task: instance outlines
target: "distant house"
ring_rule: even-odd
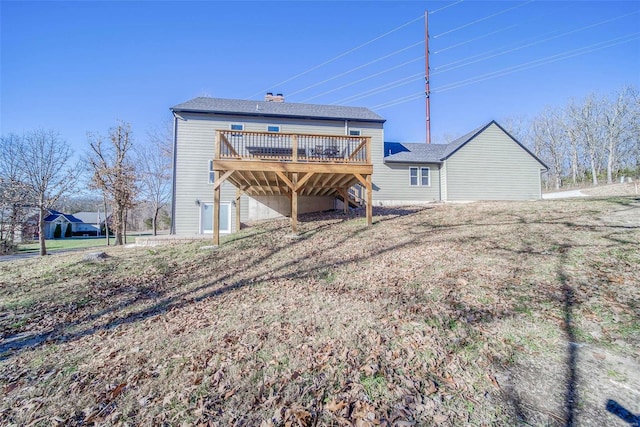
[[[371,223],[371,205],[402,205],[443,201],[503,200],[541,199],[541,174],[547,166],[494,121],[448,144],[384,143],[384,118],[366,108],[326,105],[284,103],[284,96],[268,93],[264,101],[255,101],[200,97],[172,107],[174,118],[174,157],[173,161],[172,234],[215,234],[236,232],[243,221],[285,216],[292,217],[292,229],[296,230],[298,213],[319,211],[365,204],[367,223]]]
[[[73,237],[84,237],[99,236],[104,225],[104,212],[80,212],[72,215],[63,213],[50,208],[49,213],[45,218],[45,239],[53,239],[56,227],[59,223],[61,230],[61,238],[65,238],[65,233],[70,223]],[[31,225],[28,229],[36,231],[33,234],[37,235],[37,214],[28,220]]]

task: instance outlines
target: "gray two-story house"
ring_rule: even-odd
[[[358,183],[371,198],[372,152],[383,147],[383,118],[366,108],[337,106],[286,103],[281,95],[268,94],[264,101],[256,101],[210,98],[196,98],[171,108],[174,116],[173,202],[172,207],[173,233],[182,235],[235,232],[241,222],[290,215],[294,221],[300,213],[334,209],[339,198],[342,206],[348,206],[349,189]],[[367,215],[370,221],[371,203],[367,203]],[[213,218],[219,218],[219,227],[215,224]]]
[[[404,205],[443,201],[504,200],[541,199],[541,173],[547,169],[543,163],[494,121],[448,144],[384,143],[384,118],[366,108],[356,107],[286,103],[282,95],[267,94],[264,101],[241,100],[199,97],[171,108],[174,116],[173,202],[172,207],[173,233],[182,235],[205,234],[230,233],[238,230],[241,222],[287,216],[292,217],[292,228],[296,231],[298,214],[340,208],[347,209],[351,205],[365,204],[369,224],[372,205]]]

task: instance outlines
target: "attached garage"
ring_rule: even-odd
[[[443,200],[452,201],[481,200],[528,200],[541,198],[541,173],[547,170],[546,165],[517,141],[495,122],[492,122],[464,140],[458,140],[451,151],[443,157],[443,178],[447,183]]]
[[[548,169],[544,163],[494,121],[469,133],[449,144],[385,143],[383,164],[374,166],[374,182],[379,190],[374,195],[374,200],[378,205],[393,204],[412,204],[419,200],[464,201],[491,200],[532,200],[541,199],[541,173]],[[426,186],[411,180],[412,173],[420,172],[427,167],[432,177]]]

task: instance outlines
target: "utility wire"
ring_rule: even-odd
[[[437,54],[451,49],[456,48],[474,41],[476,41],[498,33],[512,28],[517,27],[517,26],[518,25],[514,24],[492,32],[484,34],[480,36],[461,42],[433,52],[433,54]]]
[[[459,30],[465,28],[494,17],[503,14],[507,12],[526,5],[534,1],[535,0],[528,0],[528,1],[512,7],[503,10],[482,18],[444,32],[437,35],[433,36],[433,39],[435,39]]]
[[[424,41],[420,41],[410,45],[392,52],[384,56],[375,59],[371,61],[346,71],[338,74],[326,79],[303,88],[288,94],[287,96],[290,97],[295,95],[306,91],[310,89],[321,85],[328,82],[344,76],[358,70],[388,58],[396,55],[402,52],[424,43]]]
[[[640,32],[636,32],[631,34],[586,46],[524,63],[509,67],[496,71],[457,82],[445,85],[432,91],[431,93],[438,93],[458,88],[482,81],[488,80],[492,78],[504,76],[516,72],[521,71],[555,62],[560,60],[567,59],[600,50],[604,49],[635,40],[640,39]]]
[[[317,98],[337,91],[354,85],[378,76],[402,67],[409,64],[425,58],[424,55],[399,64],[376,73],[368,75],[364,77],[354,81],[335,88],[302,100],[301,102],[307,102]],[[342,102],[342,100],[332,103],[332,105]],[[424,72],[419,74],[424,75]]]
[[[405,23],[389,31],[366,42],[344,52],[330,59],[308,69],[274,85],[276,87],[289,82],[337,60],[366,46],[391,34],[413,23],[423,19],[423,15],[420,16]],[[264,93],[270,89],[268,88],[249,96],[252,98]]]
[[[640,32],[636,32],[620,37],[597,43],[587,46],[567,51],[524,63],[509,67],[479,76],[445,85],[439,88],[432,90],[431,93],[439,93],[480,82],[536,67],[582,55],[640,39]],[[385,102],[372,107],[372,109],[382,109],[386,108],[424,97],[424,92],[421,91]]]
[[[455,61],[435,68],[436,72],[432,73],[432,75],[437,74],[444,71],[448,71],[469,65],[489,59],[529,47],[542,43],[592,28],[601,25],[636,14],[640,12],[640,10],[636,10],[636,11],[623,15],[608,19],[592,24],[591,24],[543,39],[536,39],[536,41],[505,50],[492,55],[488,55],[496,49],[485,52],[460,60]],[[450,68],[451,65],[478,57],[482,58],[474,61],[467,62]],[[445,68],[447,70],[436,71]]]
[[[332,103],[331,105],[339,104],[345,102],[350,102],[375,95],[407,84],[415,81],[424,79],[424,74],[423,72],[390,82],[381,86],[379,86],[361,93],[359,93]]]
[[[497,49],[475,55],[468,58],[452,62],[434,69],[439,70],[431,73],[432,76],[448,71],[459,68],[509,53],[558,38],[591,28],[636,14],[640,12],[639,10],[627,14],[611,18],[592,24],[588,25],[546,38],[529,43],[510,49],[499,52],[493,55],[487,55]],[[406,79],[403,79],[384,86],[370,90],[354,96],[353,95],[344,100],[337,101],[336,103],[347,100],[349,102],[375,95],[411,82],[417,80],[417,78],[405,83],[388,87],[388,86],[400,81],[406,81]],[[453,67],[448,67],[454,64],[471,59],[481,57],[481,59],[464,63]],[[552,34],[552,32],[546,34]],[[413,76],[408,77],[412,78]]]
[[[465,0],[458,0],[457,2],[447,5],[433,11],[429,12],[429,15],[431,15],[441,11],[448,8],[456,5],[464,1]]]

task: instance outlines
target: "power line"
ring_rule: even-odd
[[[437,54],[451,49],[456,48],[474,41],[476,41],[498,33],[512,28],[517,27],[518,26],[514,24],[492,32],[488,33],[482,35],[456,44],[439,50],[434,52],[433,53],[433,54]]]
[[[513,66],[509,67],[479,76],[445,85],[440,88],[431,91],[431,93],[439,93],[499,77],[533,68],[566,59],[608,48],[635,40],[640,39],[640,32],[636,32],[631,34],[571,50]],[[382,109],[397,105],[424,97],[424,92],[416,92],[416,93],[391,100],[372,107],[372,109]]]
[[[420,16],[405,23],[385,33],[370,40],[321,63],[306,70],[274,85],[276,87],[289,82],[313,71],[337,60],[366,46],[391,34],[413,23],[423,19],[423,15]],[[267,88],[250,96],[250,98],[263,94],[271,88]]]
[[[431,15],[441,11],[448,8],[456,5],[464,1],[465,0],[458,0],[457,2],[447,5],[433,11],[429,12],[429,15]]]
[[[424,55],[399,64],[376,73],[368,75],[365,77],[324,92],[314,96],[305,99],[300,102],[307,102],[314,99],[337,91],[354,85],[386,73],[402,67],[411,63],[424,59]],[[341,100],[331,103],[335,105],[343,101]],[[420,75],[424,75],[424,73],[420,73]]]
[[[350,102],[378,94],[394,88],[399,87],[412,82],[419,80],[424,79],[424,74],[425,73],[421,72],[416,74],[400,79],[390,82],[384,85],[373,88],[368,90],[337,101],[331,104],[332,105],[339,104],[345,102]]]
[[[525,2],[515,6],[505,9],[501,11],[482,18],[476,20],[458,27],[454,28],[443,33],[433,36],[433,39],[435,39],[459,30],[465,28],[494,17],[503,14],[507,12],[526,5],[534,1],[535,0],[529,0]]]
[[[301,89],[288,94],[289,97],[293,96],[300,93],[304,92],[310,89],[321,85],[328,82],[344,76],[358,70],[388,58],[396,55],[402,52],[424,43],[424,41],[421,41],[397,50],[386,55],[375,59],[362,65],[353,68],[342,73],[340,73],[324,80],[313,84]]]
[[[497,50],[497,48],[486,52],[480,53],[464,59],[451,62],[447,64],[435,68],[435,70],[446,68],[445,70],[437,71],[431,74],[438,74],[444,71],[448,71],[476,63],[519,50],[552,40],[572,34],[607,23],[633,15],[639,13],[640,10],[638,10],[627,14],[608,19],[592,24],[591,24],[543,39],[536,39],[536,41],[505,50],[489,56],[488,54]],[[460,62],[478,57],[482,58],[477,60],[461,64],[454,67],[445,68]]]
[[[629,42],[640,38],[640,32],[636,32],[631,34],[586,46],[535,60],[509,67],[479,76],[445,85],[441,88],[437,88],[431,93],[438,93],[454,89],[494,78],[503,76],[517,72],[544,65],[561,60],[574,57],[615,46],[621,44]],[[625,41],[620,39],[630,38]]]

